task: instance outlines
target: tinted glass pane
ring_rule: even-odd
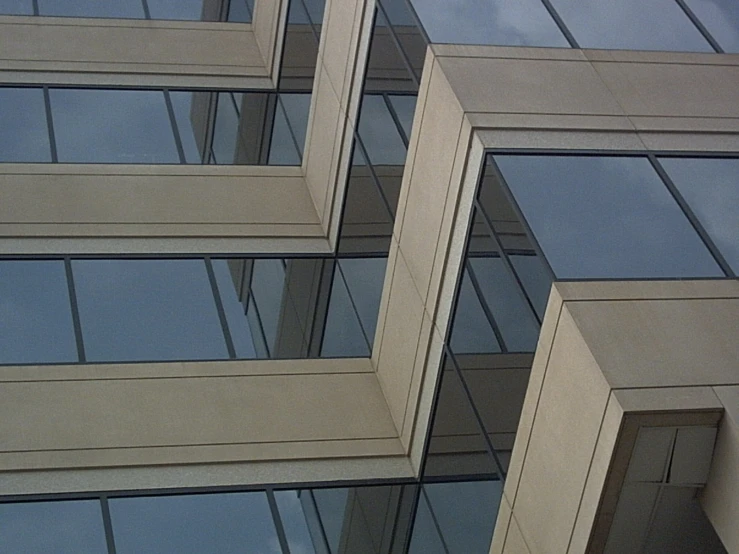
[[[445,0],[410,0],[414,7],[432,43],[478,44],[542,46],[565,47],[569,45],[540,0],[456,0],[452,2]]]
[[[721,276],[722,272],[646,158],[624,157],[545,156],[495,156],[505,178],[557,278],[643,278]]]
[[[359,125],[359,134],[363,142],[371,163],[377,165],[405,165],[406,147],[402,140],[397,127],[389,111],[384,99],[381,95],[368,95],[363,96]]]
[[[471,269],[480,285],[483,297],[495,319],[508,351],[513,352],[533,352],[536,348],[539,331],[539,326],[523,294],[511,273],[506,268],[501,257],[471,257],[469,261]]]
[[[251,22],[253,10],[253,0],[230,0],[229,9],[227,20],[231,22],[235,22],[246,23]]]
[[[248,308],[258,315],[258,325],[256,329],[262,336],[269,350],[268,356],[274,353],[283,301],[283,295],[285,284],[285,270],[282,259],[262,259],[254,261],[251,282],[251,290],[253,302]]]
[[[429,507],[426,495],[421,494],[419,500],[413,528],[411,541],[409,547],[408,554],[449,554],[439,534],[439,531]]]
[[[291,553],[304,554],[312,554],[315,552],[307,523],[305,514],[297,491],[276,491],[274,494],[282,523]]]
[[[413,95],[391,95],[389,98],[392,106],[407,138],[410,139],[413,123],[417,96]]]
[[[626,49],[683,51],[714,51],[674,0],[621,0],[617,2],[610,0],[550,0],[553,5],[582,48]]]
[[[203,260],[78,260],[72,262],[86,354],[89,361],[184,360],[227,358],[224,339]]]
[[[538,316],[540,321],[543,320],[552,283],[552,279],[542,260],[538,256],[530,255],[510,255],[509,257],[514,268]]]
[[[303,151],[306,139],[308,121],[311,99],[311,94],[295,93],[280,93],[279,97],[285,112],[289,124],[296,141],[301,158]]]
[[[16,503],[0,504],[0,551],[6,554],[29,554],[42,553],[65,554],[102,554],[107,552],[100,503],[96,500],[84,501]]]
[[[230,334],[238,358],[252,359],[256,357],[256,353],[249,322],[246,313],[248,282],[247,264],[251,262],[247,260],[213,260],[212,264],[221,300],[225,312]]]
[[[40,15],[53,16],[90,17],[113,18],[145,18],[141,0],[38,0]]]
[[[370,352],[366,331],[362,328],[355,304],[347,289],[346,282],[341,271],[336,265],[333,281],[321,351],[323,357],[369,356]]]
[[[75,163],[180,163],[164,97],[162,91],[114,90],[50,89],[50,95],[59,162]]]
[[[297,146],[298,142],[289,123],[282,103],[278,100],[275,107],[275,112],[268,161],[268,165],[300,165],[301,161],[301,156]]]
[[[218,94],[214,129],[212,143],[213,161],[218,164],[231,164],[235,163],[238,156],[238,151],[243,148],[239,139],[239,113],[237,109],[236,101],[240,102],[242,94],[223,93]]]
[[[32,0],[0,0],[0,14],[11,15],[33,15],[33,7]]]
[[[204,140],[204,123],[200,121],[199,107],[206,107],[210,94],[185,91],[176,91],[169,93],[175,115],[178,131],[184,151],[186,163],[201,164],[201,148],[198,144],[198,139]],[[196,137],[196,128],[199,132]],[[199,127],[198,122],[203,128]]]
[[[63,261],[1,261],[0,266],[0,363],[32,363],[73,362],[78,360],[72,321],[70,302]]]
[[[427,484],[423,486],[430,506],[449,552],[457,552],[469,554],[488,554],[502,492],[502,481],[474,481],[472,482],[440,483]]]
[[[314,489],[313,494],[325,536],[332,554],[338,554],[342,528],[344,524],[349,490],[345,488],[330,488],[326,489]]]
[[[138,554],[146,552],[154,552],[158,554],[199,554],[209,552],[222,554],[241,553],[248,551],[264,553],[281,553],[265,492],[251,493],[214,494],[129,498],[114,498],[109,501],[117,554]]]
[[[371,345],[374,338],[379,308],[384,282],[387,258],[345,258],[338,261],[348,289],[358,313],[364,330]]]
[[[735,273],[739,274],[739,159],[715,159],[661,158],[660,162],[676,186]]]
[[[6,88],[0,87],[0,162],[51,162],[51,154],[43,91],[37,88]]]
[[[465,269],[460,287],[450,343],[452,351],[456,353],[493,353],[502,351],[493,330],[486,316],[479,298],[474,288],[467,270]]]
[[[152,19],[187,20],[201,20],[203,9],[203,2],[212,3],[207,0],[147,0],[150,15]],[[207,17],[205,19],[212,19]]]
[[[739,52],[739,3],[735,0],[686,0],[686,3],[726,52]]]

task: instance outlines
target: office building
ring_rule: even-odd
[[[149,552],[429,553],[739,552],[739,5],[733,0],[136,0],[0,0],[0,552],[115,553]]]

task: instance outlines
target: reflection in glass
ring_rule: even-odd
[[[209,93],[185,91],[173,91],[168,93],[173,107],[177,129],[183,149],[186,163],[191,164],[198,164],[202,163],[201,147],[197,141],[202,138],[203,131],[198,126],[201,117],[200,110],[204,110],[207,105]],[[202,127],[206,127],[204,123],[201,123]]]
[[[338,261],[339,265],[363,328],[371,345],[374,339],[377,317],[383,288],[387,258],[382,257],[378,258],[343,258]]]
[[[285,277],[285,269],[283,260],[277,259],[254,260],[251,281],[251,298],[246,312],[250,315],[251,328],[256,329],[262,339],[254,341],[259,357],[273,357],[276,345],[281,311],[282,311]]]
[[[39,88],[22,88],[0,87],[0,162],[51,162],[51,153],[43,90]]]
[[[130,18],[141,19],[145,18],[142,1],[138,0],[38,0],[39,14],[43,16],[97,17],[102,18]]]
[[[399,133],[398,129],[389,111],[383,95],[365,94],[363,97],[361,111],[359,118],[359,133],[371,163],[375,165],[398,165],[402,166],[405,164],[406,148]]]
[[[116,498],[109,501],[117,554],[138,554],[146,552],[161,554],[242,553],[248,544],[248,551],[277,554],[281,551],[265,492]]]
[[[685,0],[689,7],[725,52],[739,53],[739,3],[735,0]]]
[[[723,276],[721,270],[647,159],[642,157],[532,156],[512,156],[496,155],[495,160],[557,278],[638,278]]]
[[[410,0],[432,43],[475,44],[568,47],[568,43],[540,0],[457,0],[453,2],[446,0]]]
[[[33,5],[32,0],[0,0],[0,14],[7,15],[33,15]]]
[[[660,158],[660,162],[679,191],[735,273],[739,275],[739,159],[695,158]]]
[[[254,0],[231,0],[229,4],[229,9],[227,19],[230,22],[240,22],[247,23],[252,21],[252,17],[254,5]]]
[[[218,17],[202,17],[204,10],[204,5],[216,5],[219,7],[220,2],[215,2],[207,0],[146,0],[148,6],[150,18],[155,19],[184,20],[188,20],[192,21],[218,19]]]
[[[301,154],[298,148],[298,140],[293,130],[289,121],[282,101],[278,98],[275,107],[274,121],[272,132],[268,161],[269,165],[300,165],[301,161]]]
[[[417,96],[415,95],[389,95],[388,97],[395,113],[401,125],[407,139],[410,139],[415,111]]]
[[[617,2],[610,0],[551,0],[552,5],[561,17],[581,48],[623,49],[711,52],[714,51],[675,0],[621,0]]]
[[[310,554],[315,553],[305,514],[303,509],[298,491],[291,490],[289,491],[275,491],[274,496],[291,553]]]
[[[444,543],[433,515],[430,509],[426,495],[422,493],[419,498],[408,554],[450,554]]]
[[[212,163],[221,164],[237,164],[238,152],[245,149],[240,140],[239,131],[240,114],[237,108],[237,100],[241,100],[242,94],[223,93],[217,95],[215,122],[212,143]]]
[[[88,361],[137,361],[219,359],[228,358],[223,333],[203,260],[76,260],[72,263],[86,353]]]
[[[302,157],[306,139],[307,130],[311,99],[311,94],[305,93],[280,93],[279,98],[298,147],[300,157]],[[301,165],[299,160],[296,165]]]
[[[227,321],[230,334],[237,358],[252,359],[257,357],[252,331],[247,316],[246,318],[247,288],[248,270],[246,266],[250,264],[249,260],[213,260],[212,265],[219,293]]]
[[[76,362],[78,357],[73,327],[69,294],[63,261],[0,261],[0,364]]]
[[[315,489],[312,491],[322,526],[331,554],[339,554],[339,548],[342,530],[344,523],[348,497],[349,493],[349,489],[345,488],[327,488],[325,489]]]
[[[365,330],[361,324],[354,299],[349,291],[342,271],[337,264],[335,268],[328,311],[321,352],[322,357],[337,357],[345,355],[356,356],[369,356],[371,347]]]
[[[501,352],[501,347],[481,304],[481,300],[476,291],[467,268],[465,268],[460,286],[450,342],[450,346],[453,352],[458,354],[467,353],[492,353]]]
[[[128,90],[50,89],[50,95],[59,162],[75,163],[179,163],[179,157],[163,93],[158,91]]]
[[[509,255],[509,258],[523,286],[526,293],[538,316],[539,321],[543,320],[550,291],[552,282],[551,276],[543,261],[536,255],[515,255]]]
[[[0,551],[9,554],[43,553],[64,554],[99,554],[107,552],[101,508],[99,500],[86,500],[82,501],[63,501],[16,503],[0,503]]]

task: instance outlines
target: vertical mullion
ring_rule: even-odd
[[[65,257],[64,263],[70,301],[73,325],[79,361],[83,363],[87,361],[85,351],[80,318],[72,268],[70,257]]]
[[[141,0],[143,9],[145,15],[145,19],[150,20],[151,16],[147,0]]]
[[[557,12],[549,0],[541,0],[550,15],[572,48],[580,49],[580,46],[574,36],[570,31],[563,20]]]
[[[109,507],[108,498],[106,495],[102,495],[100,499],[105,535],[108,554],[116,554],[116,550],[113,533],[111,516]]]
[[[187,162],[185,155],[184,149],[176,120],[173,106],[171,100],[169,90],[165,88],[163,91],[164,98],[168,113],[180,161],[181,164],[186,164]]]
[[[279,542],[283,552],[283,554],[290,554],[290,550],[284,527],[282,523],[277,504],[274,495],[273,489],[271,487],[266,489],[265,493],[266,493],[273,521],[278,537]]]
[[[676,2],[699,31],[717,53],[724,53],[723,49],[700,20],[690,8],[684,0],[676,0]]]
[[[52,163],[58,163],[58,155],[55,135],[51,107],[49,88],[48,86],[42,87],[44,98],[45,108],[47,123],[47,128],[49,136],[49,140],[50,146]]]
[[[212,266],[211,257],[205,256],[204,261],[217,311],[228,353],[230,359],[236,359],[236,354],[235,349],[229,328],[228,323],[223,306],[215,275]]]

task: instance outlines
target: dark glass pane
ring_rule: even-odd
[[[684,12],[674,0],[623,0],[616,2],[609,0],[551,0],[552,4],[574,36],[580,47],[586,48],[685,51],[704,51],[709,52],[713,50]]]
[[[141,0],[38,0],[40,15],[47,16],[96,17],[105,18],[128,18],[143,19],[145,16]]]
[[[494,156],[506,180],[557,278],[643,278],[721,276],[722,272],[647,159],[639,157],[530,156]]]
[[[202,159],[201,154],[201,147],[198,143],[195,131],[202,117],[199,109],[206,109],[208,93],[201,93],[186,91],[175,91],[169,93],[172,104],[179,135],[184,151],[186,163],[196,164],[200,164]]]
[[[202,16],[204,3],[209,4],[220,5],[220,0],[146,0],[149,9],[149,13],[152,19],[177,20],[187,20],[196,21],[201,20]]]
[[[220,359],[227,357],[225,342],[210,285],[203,260],[76,260],[72,262],[86,353],[89,361],[136,361]]]
[[[281,520],[291,553],[293,552],[303,554],[314,554],[315,551],[299,495],[298,491],[290,490],[292,491],[275,491],[274,495],[278,508]]]
[[[720,45],[725,52],[739,53],[739,3],[735,0],[686,0],[686,3]]]
[[[33,363],[76,362],[78,358],[72,320],[70,302],[63,261],[0,261],[0,363]]]
[[[431,511],[429,507],[426,495],[422,493],[419,498],[408,554],[449,554],[439,534],[439,531]]]
[[[338,261],[350,295],[357,310],[363,328],[371,345],[374,339],[379,307],[384,283],[387,258],[343,258]]]
[[[479,297],[474,287],[467,269],[465,268],[461,282],[451,335],[450,346],[453,352],[458,354],[467,353],[490,353],[501,352],[501,348],[483,308]]]
[[[359,122],[359,133],[371,163],[375,165],[405,165],[406,147],[402,140],[397,127],[382,96],[365,94],[363,98]]]
[[[542,260],[537,255],[510,255],[509,258],[540,320],[543,320],[552,283],[552,279]]]
[[[0,14],[9,15],[33,15],[33,7],[32,0],[0,0]]]
[[[257,357],[252,332],[246,313],[248,289],[248,278],[251,265],[251,260],[232,259],[234,260],[213,260],[212,265],[228,325],[231,338],[238,358],[252,359]]]
[[[369,356],[371,347],[368,343],[366,332],[362,327],[356,305],[347,288],[347,284],[342,272],[337,264],[335,268],[333,280],[321,350],[321,357],[350,357],[354,356],[363,357]],[[369,304],[372,299],[366,299]],[[362,294],[357,294],[358,299]]]
[[[262,259],[254,261],[251,282],[252,301],[247,309],[256,316],[252,321],[252,330],[256,330],[261,336],[263,342],[270,351],[259,356],[274,356],[283,304],[283,295],[285,287],[285,268],[282,259]],[[258,326],[253,325],[253,321],[258,321]],[[258,348],[256,339],[254,345]]]
[[[293,130],[289,122],[282,102],[278,100],[275,107],[275,116],[272,131],[271,142],[268,159],[268,165],[301,165],[301,154],[298,150],[298,142]]]
[[[266,494],[262,492],[250,493],[211,494],[149,497],[114,498],[109,501],[117,554],[138,554],[146,552],[154,552],[158,554],[199,554],[209,552],[224,554],[250,552],[281,553]]]
[[[231,0],[228,14],[227,21],[231,22],[248,23],[252,21],[253,8],[254,0]]]
[[[482,481],[443,483],[428,483],[423,485],[431,510],[449,552],[472,554],[488,554],[496,521],[503,485],[500,480],[495,481]]]
[[[390,95],[389,98],[392,106],[407,138],[410,139],[415,111],[417,96],[413,95]]]
[[[407,0],[383,0],[380,2],[392,26],[416,26],[417,24],[414,16],[410,11]]]
[[[50,89],[50,95],[59,162],[80,163],[179,163],[179,157],[163,93],[159,91],[124,90]]]
[[[483,298],[496,321],[503,339],[509,352],[535,352],[539,331],[539,326],[520,288],[500,257],[469,257],[470,269],[474,274],[480,286]]]
[[[88,501],[68,501],[17,503],[0,504],[0,551],[6,554],[34,554],[38,553],[69,554],[105,554],[107,549],[99,500]]]
[[[569,45],[540,0],[518,0],[514,2],[503,0],[457,0],[453,2],[446,0],[410,0],[414,7],[432,43],[511,45],[568,47]]]
[[[739,274],[739,159],[681,158],[661,158],[660,162],[676,186],[735,273]]]
[[[325,489],[314,489],[312,492],[316,505],[321,523],[331,554],[339,554],[339,546],[341,541],[342,529],[344,525],[349,489],[345,488],[327,488]]]
[[[39,88],[10,88],[0,87],[0,162],[51,162],[51,153],[43,91]]]
[[[414,26],[395,27],[395,37],[382,11],[377,10],[370,46],[367,70],[364,85],[364,93],[383,92],[405,92],[416,93],[418,89],[418,79],[413,74],[420,76],[426,49],[426,43],[418,28]],[[408,63],[412,65],[413,71],[408,68]]]

